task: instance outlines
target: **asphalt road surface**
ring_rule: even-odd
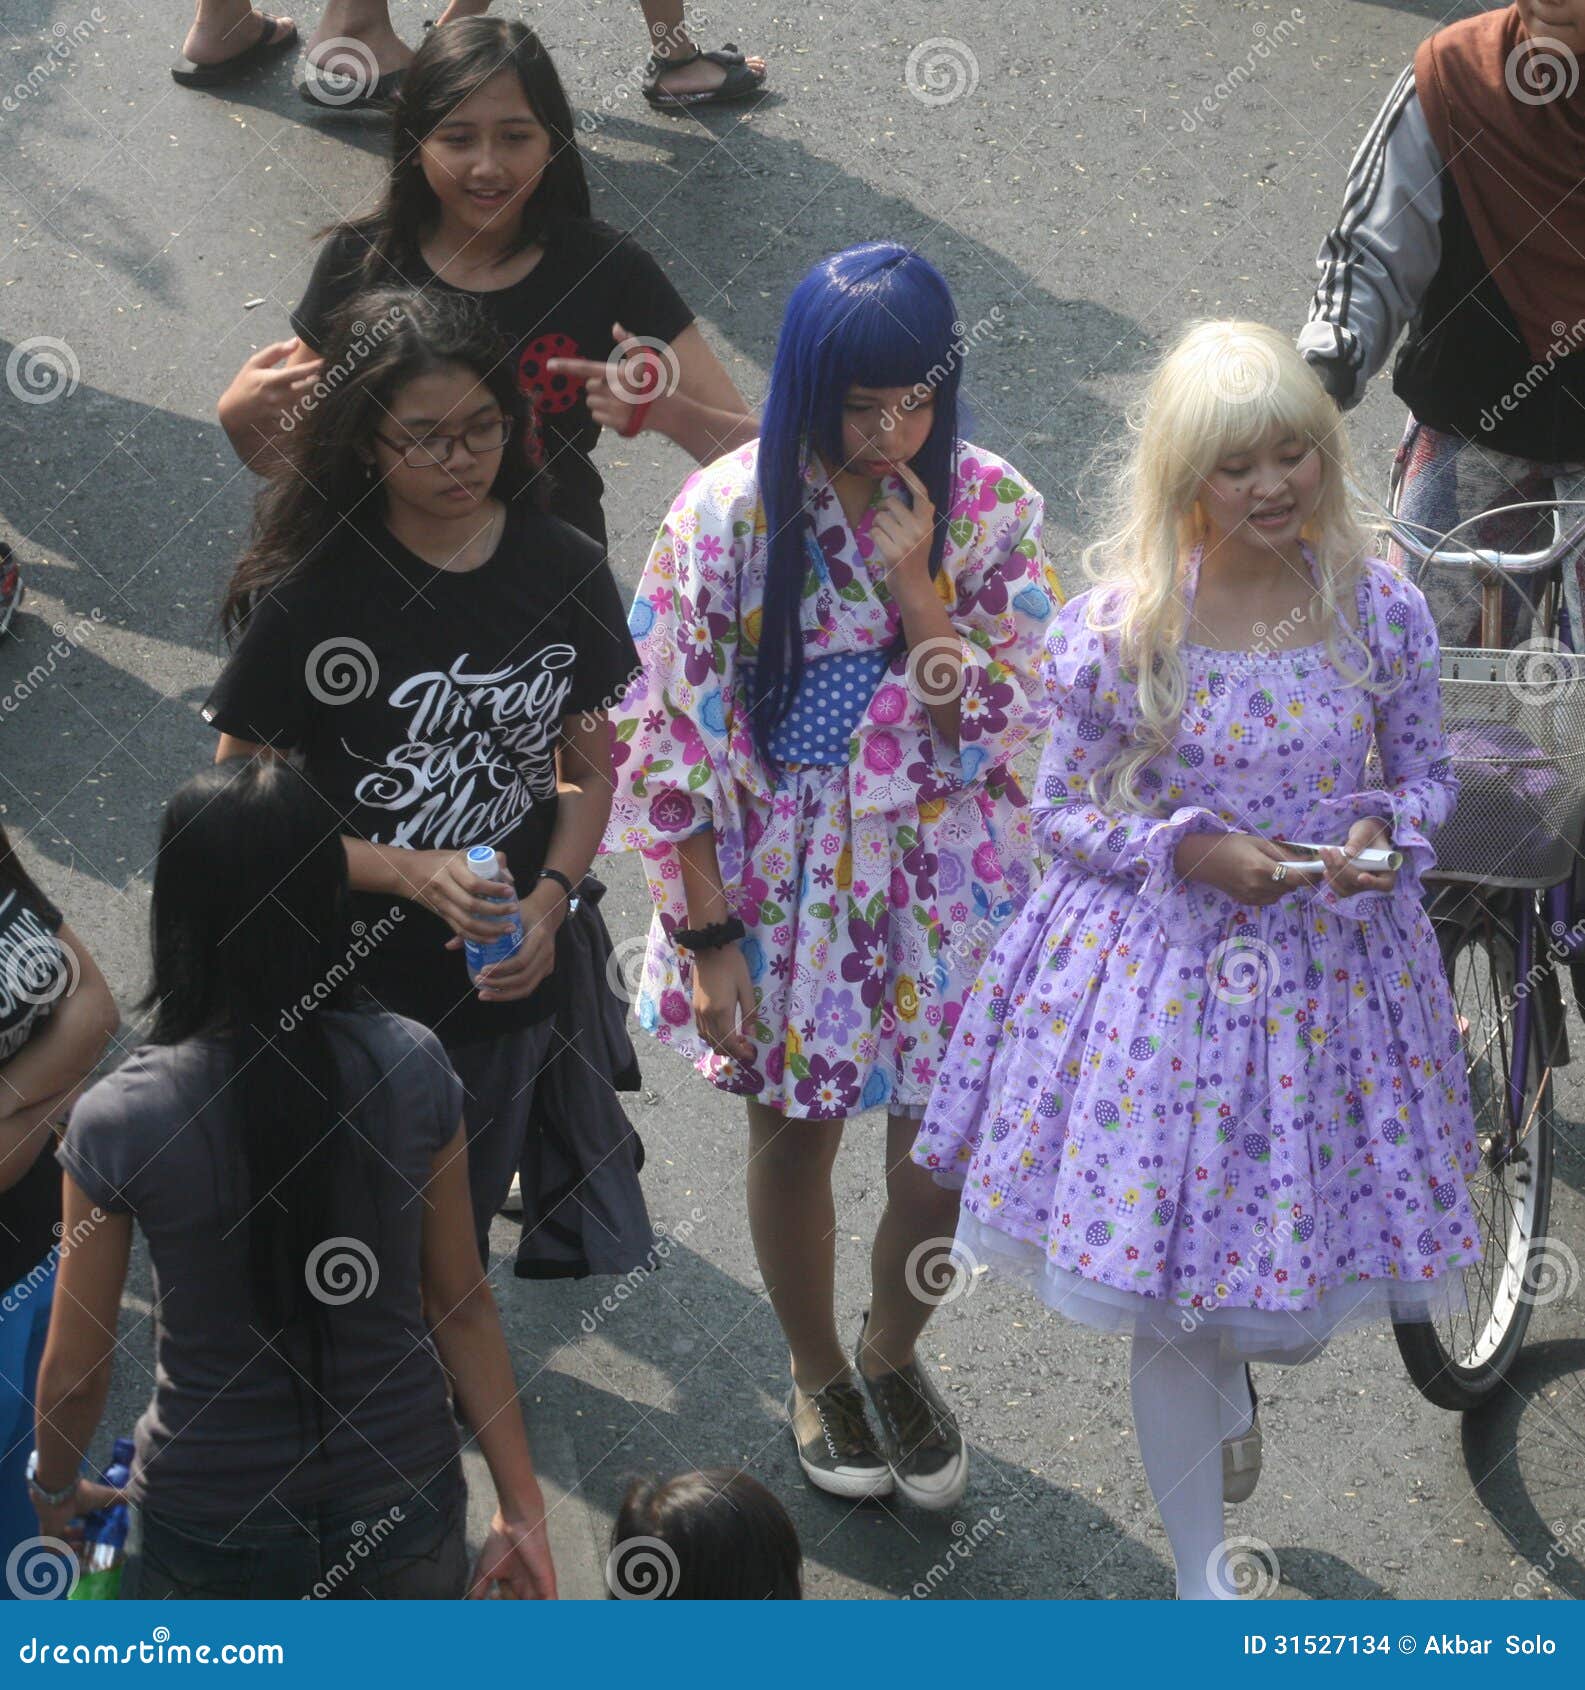
[[[775,8],[761,0],[723,0],[700,33],[767,56],[772,92],[755,108],[682,119],[653,113],[631,93],[643,53],[638,11],[628,0],[556,0],[524,12],[550,43],[580,114],[597,214],[634,232],[661,260],[748,397],[761,398],[783,299],[810,261],[849,242],[884,236],[915,243],[945,269],[977,344],[965,378],[977,440],[1009,458],[1046,496],[1049,544],[1070,583],[1094,516],[1092,455],[1120,432],[1136,374],[1184,319],[1249,314],[1296,331],[1351,151],[1422,34],[1458,9],[1437,0],[1063,4],[1034,0]],[[190,14],[182,2],[8,0],[0,51],[0,360],[60,391],[0,386],[0,529],[26,560],[29,602],[0,648],[0,812],[103,965],[132,1026],[144,979],[149,873],[162,798],[213,751],[197,708],[217,671],[218,592],[246,532],[251,491],[213,419],[216,396],[248,350],[284,335],[323,225],[370,202],[381,172],[382,122],[310,115],[283,64],[219,96],[178,89],[167,76]],[[630,1474],[743,1462],[788,1500],[804,1542],[811,1596],[1168,1597],[1172,1570],[1131,1437],[1123,1342],[1078,1331],[987,1275],[939,1313],[925,1342],[974,1447],[971,1486],[956,1517],[841,1503],[805,1489],[779,1416],[787,1359],[754,1268],[743,1212],[741,1110],[645,1040],[646,1093],[634,1103],[654,1218],[678,1236],[665,1270],[615,1293],[610,1280],[531,1285],[510,1277],[511,1223],[496,1223],[496,1281],[540,1466],[554,1499],[553,1532],[567,1595],[597,1596],[612,1513]],[[1228,1529],[1272,1546],[1285,1598],[1577,1596],[1585,1589],[1585,1335],[1577,1269],[1564,1295],[1539,1311],[1525,1363],[1493,1413],[1469,1425],[1421,1401],[1388,1333],[1354,1336],[1305,1369],[1261,1372],[1267,1473]],[[687,464],[668,443],[647,437],[602,445],[616,573],[628,589]],[[881,1195],[878,1134],[867,1120],[851,1129],[838,1163],[841,1326],[855,1328]],[[150,1285],[141,1257],[130,1284],[106,1435],[131,1427],[151,1387]],[[1554,1235],[1582,1252],[1580,1089],[1565,1074]],[[1402,419],[1383,382],[1355,415],[1355,446],[1377,491]],[[643,930],[647,903],[633,862],[608,862],[608,919],[619,940]],[[433,6],[402,0],[392,9],[410,40]]]

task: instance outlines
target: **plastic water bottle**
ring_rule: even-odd
[[[114,1600],[119,1596],[126,1541],[130,1524],[129,1508],[125,1502],[117,1502],[104,1509],[90,1511],[84,1520],[83,1571],[70,1597],[77,1600]],[[111,1464],[102,1476],[104,1484],[122,1489],[129,1481],[134,1449],[132,1438],[115,1439]]]
[[[503,914],[509,914],[511,925],[502,930],[499,937],[486,941],[465,940],[464,945],[467,968],[471,978],[476,980],[480,972],[490,965],[504,961],[516,953],[524,939],[520,910],[516,901],[503,901]],[[474,874],[483,879],[505,879],[503,860],[491,846],[475,846],[467,852],[468,865]]]

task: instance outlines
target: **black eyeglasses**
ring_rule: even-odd
[[[431,434],[418,441],[405,443],[391,440],[376,431],[374,438],[399,455],[403,463],[409,467],[428,467],[441,466],[449,462],[459,438],[473,455],[483,455],[502,449],[512,433],[513,418],[502,416],[488,422],[479,424],[459,434]]]

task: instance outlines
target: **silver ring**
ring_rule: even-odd
[[[1287,865],[1283,863],[1279,863],[1274,869],[1271,877],[1274,882],[1279,884],[1285,881],[1288,871]]]

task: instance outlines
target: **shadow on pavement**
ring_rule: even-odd
[[[1585,1597],[1585,1387],[1585,1340],[1567,1339],[1540,1343],[1526,1350],[1489,1409],[1463,1416],[1462,1443],[1465,1462],[1480,1500],[1519,1555],[1531,1563],[1529,1569],[1515,1568],[1511,1595]]]

